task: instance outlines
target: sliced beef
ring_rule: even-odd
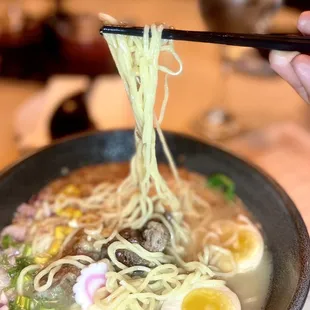
[[[133,278],[142,278],[146,277],[147,273],[145,271],[139,270],[137,270],[133,272],[132,275]]]
[[[124,238],[131,243],[135,244],[140,244],[141,240],[141,236],[139,231],[128,228],[126,228],[119,232],[120,235]],[[115,237],[114,239],[107,243],[102,246],[100,254],[100,259],[104,259],[109,258],[108,253],[108,247],[117,240]]]
[[[170,236],[169,232],[165,226],[161,223],[156,221],[149,221],[142,230],[135,230],[128,228],[120,231],[120,235],[131,243],[134,244],[140,244],[142,247],[151,252],[160,252],[164,251],[170,240]],[[155,267],[155,265],[137,255],[137,254],[129,250],[116,250],[116,257],[118,261],[122,263],[128,267],[135,266],[145,266],[151,268]],[[115,239],[102,246],[100,256],[101,259],[108,258],[108,247],[117,240]]]
[[[160,222],[152,220],[146,223],[145,227],[141,230],[135,230],[128,228],[121,231],[120,235],[131,243],[140,244],[142,247],[151,252],[163,252],[170,240],[170,235],[168,229]]]
[[[122,263],[128,267],[135,266],[141,266],[154,267],[151,263],[146,260],[143,259],[139,256],[133,252],[128,250],[117,250],[116,253],[116,257],[118,261]],[[121,231],[120,230],[120,235],[124,238],[131,243],[136,244],[141,244],[142,239],[140,231],[128,228]],[[118,240],[115,238],[108,243],[102,246],[100,255],[100,259],[109,258],[108,253],[108,247],[112,244]]]
[[[81,229],[75,234],[71,240],[64,249],[62,254],[63,258],[65,256],[84,255],[89,256],[95,260],[97,262],[100,258],[100,252],[95,249],[93,245],[93,240],[89,241],[86,234],[85,234],[83,229]]]
[[[170,240],[171,237],[169,232],[167,228],[161,223],[156,221],[149,221],[146,225],[144,229],[142,231],[142,236],[143,240],[141,244],[145,249],[151,252],[163,252],[168,244]]]
[[[142,258],[138,255],[131,251],[127,250],[117,250],[116,253],[116,257],[118,260],[118,261],[122,263],[128,267],[135,266],[143,266],[151,268],[153,268],[156,266],[155,265],[146,260]]]
[[[107,244],[104,244],[101,248],[100,254],[100,258],[101,260],[104,259],[109,259],[108,252],[108,248],[111,243],[111,242]]]
[[[76,267],[72,265],[63,265],[61,269],[58,271],[54,277],[54,283],[55,283],[59,285],[63,282],[64,279],[66,279],[66,283],[64,284],[68,284],[68,281],[72,279],[73,278],[78,278],[76,277],[80,274],[80,270]]]
[[[142,239],[141,240],[141,235],[140,231],[131,229],[129,228],[127,228],[120,231],[119,234],[128,241],[133,244],[140,244]],[[107,243],[102,246],[100,254],[100,259],[110,258],[108,256],[108,247],[117,240],[115,237],[114,239]]]
[[[131,243],[136,243],[140,244],[142,240],[141,239],[141,234],[139,230],[134,230],[130,228],[127,228],[120,231],[120,235],[124,238]]]

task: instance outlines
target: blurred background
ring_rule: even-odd
[[[130,107],[105,42],[99,35],[100,23],[97,16],[100,11],[132,24],[143,25],[147,23],[162,22],[180,29],[272,33],[297,33],[296,23],[301,10],[310,9],[309,0],[106,0],[1,0],[0,7],[0,170],[12,163],[23,155],[63,137],[80,132],[133,127]],[[295,92],[270,69],[268,62],[268,51],[240,48],[227,48],[214,45],[183,42],[176,42],[175,46],[184,63],[184,71],[181,76],[169,80],[170,92],[170,101],[163,125],[164,129],[185,133],[222,146],[259,164],[277,177],[281,167],[276,172],[272,170],[280,160],[276,155],[270,159],[270,154],[285,154],[287,148],[299,147],[295,154],[304,154],[309,158],[310,130],[310,117],[309,108]],[[158,94],[159,102],[163,94],[161,87]],[[281,147],[281,152],[277,150],[272,151],[275,146]]]

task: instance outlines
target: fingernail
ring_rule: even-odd
[[[298,21],[298,29],[305,34],[310,34],[310,12],[304,12],[300,17]]]
[[[310,103],[310,99],[306,90],[304,89],[306,88],[303,88],[299,90],[299,93],[302,98],[305,102],[309,104]]]
[[[282,65],[286,65],[286,64],[291,62],[294,58],[300,54],[299,52],[294,52],[276,51],[272,51],[272,52],[270,55],[270,60],[273,64],[281,66]]]
[[[299,76],[303,78],[303,79],[308,81],[308,84],[310,84],[310,63],[306,62],[299,61],[295,66],[294,64],[295,69],[298,73]]]
[[[295,64],[294,61],[292,64],[296,73],[298,76],[304,88],[307,92],[307,95],[306,100],[309,104],[310,84],[310,59],[309,57],[305,58],[307,56],[300,56],[298,59],[298,63],[297,60]]]

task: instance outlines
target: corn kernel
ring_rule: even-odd
[[[56,240],[58,239],[54,240],[48,252],[49,252],[49,254],[53,256],[57,254],[62,244],[62,240]]]
[[[77,218],[82,216],[82,212],[78,209],[73,207],[66,207],[57,211],[56,212],[57,215],[68,218],[72,219],[73,218]]]
[[[79,197],[81,193],[79,189],[74,185],[72,184],[70,184],[66,186],[61,193],[68,196],[75,197]]]
[[[61,226],[57,226],[55,229],[55,233],[54,234],[56,239],[64,239],[65,237],[65,235],[63,229],[65,227]]]
[[[73,212],[73,218],[77,219],[78,218],[82,216],[82,214],[81,210],[77,209]]]
[[[56,239],[61,240],[66,239],[64,238],[72,232],[72,228],[68,226],[57,226],[55,229],[55,230],[54,234]]]
[[[68,208],[64,208],[62,209],[56,210],[56,214],[60,216],[67,217],[68,213],[68,209],[67,211]]]
[[[44,265],[45,264],[50,260],[51,256],[46,254],[41,254],[43,255],[40,255],[34,258],[35,263],[40,265]]]

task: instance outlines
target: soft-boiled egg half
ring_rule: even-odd
[[[229,289],[225,286],[217,287],[209,287],[201,285],[202,286],[197,285],[177,296],[171,297],[164,302],[160,310],[241,310],[240,302],[236,294]]]
[[[264,251],[264,241],[262,236],[258,229],[254,225],[254,224],[248,221],[247,223],[241,222],[236,221],[236,222],[229,221],[223,220],[225,221],[219,221],[211,228],[213,235],[217,235],[218,237],[215,244],[228,250],[232,253],[238,268],[237,272],[241,273],[256,269],[256,268],[260,263],[262,259]],[[212,240],[210,239],[210,240],[212,244]]]

